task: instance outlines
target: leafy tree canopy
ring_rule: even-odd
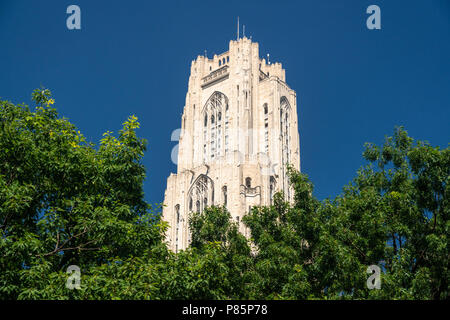
[[[59,117],[48,89],[38,89],[33,92],[32,98],[36,105],[35,112],[24,105],[14,105],[7,101],[0,101],[0,226],[2,234],[0,241],[0,298],[60,298],[60,292],[68,293],[64,282],[51,282],[51,277],[64,272],[70,264],[83,266],[83,270],[101,266],[113,265],[118,261],[133,258],[138,259],[146,255],[154,246],[161,245],[164,227],[157,223],[157,218],[152,209],[143,199],[142,183],[145,177],[145,170],[141,162],[146,143],[143,139],[138,138],[135,131],[139,126],[136,117],[132,116],[124,124],[117,138],[107,131],[96,149],[67,119]],[[53,290],[41,290],[44,286],[56,287]]]
[[[165,235],[168,225],[161,220],[160,209],[145,203],[143,195],[144,168],[141,162],[147,142],[136,135],[139,124],[136,117],[130,116],[116,136],[109,132],[105,133],[98,146],[91,143],[66,119],[58,115],[49,89],[37,89],[31,95],[36,108],[32,112],[27,105],[15,105],[8,101],[0,101],[0,299],[449,299],[449,188],[450,148],[442,150],[422,141],[414,141],[403,128],[396,128],[393,137],[386,137],[383,145],[366,144],[363,156],[367,162],[337,198],[320,201],[314,197],[312,184],[306,175],[289,168],[290,181],[295,194],[293,203],[286,202],[282,193],[276,194],[272,206],[253,208],[240,225],[234,221],[225,207],[211,207],[190,216],[191,246],[175,254],[166,248]],[[81,289],[72,291],[66,288],[66,268],[77,264],[81,269]],[[381,289],[367,289],[367,267],[374,264],[381,268]],[[249,240],[238,231],[248,230]]]

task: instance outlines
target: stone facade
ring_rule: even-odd
[[[280,63],[266,63],[265,59],[260,59],[258,44],[244,37],[229,43],[229,51],[212,57],[199,56],[192,62],[187,95],[181,121],[181,131],[178,148],[177,174],[170,174],[167,180],[162,218],[170,224],[167,236],[170,248],[174,251],[184,249],[189,245],[190,237],[188,226],[189,212],[200,211],[210,205],[225,205],[233,218],[240,223],[240,231],[247,236],[249,232],[241,222],[242,218],[252,206],[271,205],[274,192],[282,190],[289,201],[293,201],[293,193],[286,174],[286,163],[300,171],[300,154],[296,94],[286,83],[285,72]]]

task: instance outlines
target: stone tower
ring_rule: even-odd
[[[296,94],[286,83],[285,72],[280,63],[271,64],[260,58],[258,44],[245,37],[229,43],[229,51],[213,57],[198,56],[196,60],[192,61],[187,94],[181,121],[181,130],[178,147],[177,174],[171,173],[167,180],[162,218],[170,224],[167,237],[171,249],[176,252],[187,247],[191,241],[188,225],[189,212],[202,211],[210,205],[224,205],[239,224],[241,233],[248,235],[248,230],[241,222],[242,218],[253,206],[270,205],[275,192],[282,190],[289,201],[293,201],[293,193],[289,184],[286,170],[288,163],[300,171],[300,156]]]

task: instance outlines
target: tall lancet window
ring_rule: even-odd
[[[175,238],[175,251],[178,252],[179,242],[180,236],[179,238],[180,224],[180,207],[178,203],[175,207],[176,221],[176,228],[175,233],[176,231]]]
[[[221,157],[222,151],[222,113],[221,111],[218,112],[217,121],[217,155]]]
[[[280,128],[281,140],[282,154],[281,152],[283,167],[283,190],[289,199],[290,197],[290,191],[287,173],[286,171],[286,167],[290,162],[290,112],[291,110],[290,105],[285,96],[280,99]]]
[[[285,97],[282,97],[280,101],[280,131],[282,139],[282,150],[283,164],[289,164],[289,158],[290,152],[289,148],[290,136],[289,132],[290,126],[290,107],[289,103]]]
[[[215,118],[213,114],[211,117],[211,141],[210,139],[211,146],[211,150],[210,155],[211,153],[211,158],[214,158],[216,154],[216,140],[217,142],[216,135],[216,129]]]
[[[264,151],[267,155],[269,151],[269,138],[268,125],[269,127],[268,120],[268,107],[267,103],[264,103],[263,107],[264,117]]]
[[[204,117],[204,121],[203,138],[204,143],[203,146],[203,162],[207,162],[207,142],[208,122],[208,115],[209,114],[205,113]]]
[[[229,149],[229,120],[228,111],[226,112],[225,123],[225,153],[228,153]]]
[[[214,92],[206,103],[203,110],[204,122],[204,128],[203,143],[205,148],[204,151],[204,159],[208,159],[212,161],[216,159],[224,153],[222,140],[226,144],[228,140],[226,137],[227,133],[227,124],[225,119],[228,119],[228,98],[222,93],[218,92]],[[206,154],[205,150],[209,150],[209,155]],[[225,127],[225,137],[223,129]],[[222,117],[224,113],[226,117]]]

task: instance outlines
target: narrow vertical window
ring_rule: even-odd
[[[284,191],[285,195],[289,195],[289,184],[288,180],[287,171],[285,167],[289,162],[290,149],[289,132],[289,123],[290,117],[289,119],[290,106],[288,101],[286,97],[282,97],[280,100],[280,131],[282,148],[281,159],[283,165],[282,170],[282,184],[281,189]]]
[[[269,195],[270,201],[270,205],[274,204],[273,203],[273,198],[275,190],[275,180],[273,176],[270,177],[270,183],[269,181],[270,187]]]
[[[227,186],[224,186],[223,189],[223,195],[224,205],[226,208],[227,204]]]
[[[268,146],[269,141],[268,122],[268,107],[267,103],[264,103],[263,107],[264,117],[264,125],[265,123],[264,130],[264,150],[266,154],[268,154],[269,148],[269,144]]]
[[[178,204],[175,206],[176,218],[176,227],[175,244],[175,252],[178,252],[179,242],[179,231],[180,217],[180,213],[179,211],[180,207]]]
[[[203,159],[205,163],[207,160],[207,152],[206,148],[207,150],[206,144],[204,144],[203,151]]]

